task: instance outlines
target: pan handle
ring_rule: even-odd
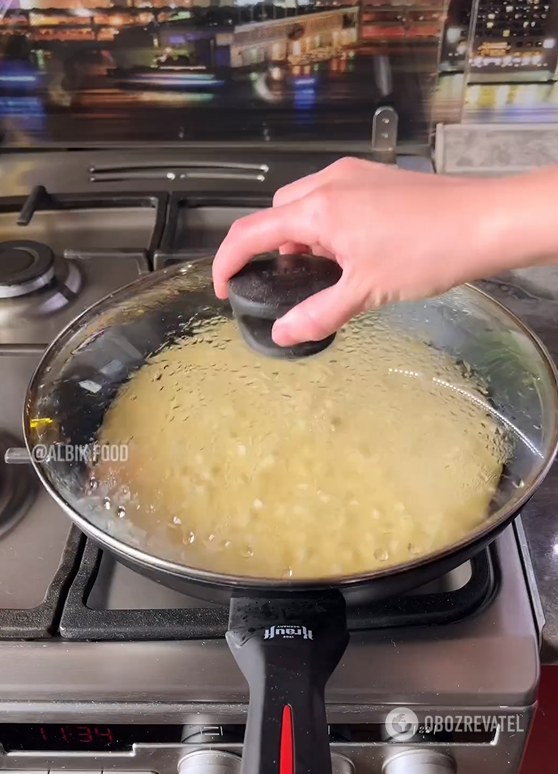
[[[31,458],[26,447],[10,447],[5,451],[4,458],[4,462],[11,465],[20,464],[26,464],[31,463]]]
[[[345,603],[341,594],[334,592],[326,594],[293,595],[281,598],[259,597],[232,597],[230,611],[229,628],[226,638],[233,655],[249,684],[250,700],[242,760],[242,774],[331,774],[332,768],[324,695],[326,684],[341,659],[349,640],[346,622]]]

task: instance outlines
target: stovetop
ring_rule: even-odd
[[[248,689],[224,641],[229,610],[182,596],[134,573],[85,539],[40,486],[31,468],[0,463],[0,722],[69,722],[77,714],[95,721],[126,723],[243,723]],[[151,160],[138,170],[137,158],[113,159],[74,154],[71,164],[59,157],[59,178],[53,177],[52,156],[41,157],[32,167],[12,161],[6,198],[0,198],[0,450],[21,444],[21,416],[26,387],[46,345],[78,314],[103,296],[148,272],[214,251],[234,219],[269,204],[279,180],[283,183],[330,163],[331,157],[317,157],[291,164],[253,158],[242,167],[240,183],[237,168],[173,159],[158,169]],[[351,644],[326,689],[329,721],[342,724],[352,715],[367,724],[388,706],[515,708],[531,712],[539,676],[539,633],[535,618],[536,597],[528,582],[528,559],[523,552],[520,520],[500,536],[492,547],[435,583],[407,595],[350,613]],[[23,758],[3,760],[0,749],[0,769],[30,768]],[[47,257],[37,243],[51,249]]]

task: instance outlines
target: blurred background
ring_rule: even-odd
[[[270,3],[239,0],[0,0],[0,129],[4,144],[22,146],[100,142],[251,141],[313,140],[336,141],[369,140],[372,115],[378,104],[394,105],[400,117],[400,137],[403,142],[426,142],[435,122],[557,121],[558,117],[558,0],[411,0],[276,0]]]

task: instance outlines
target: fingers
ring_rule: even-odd
[[[278,249],[285,244],[291,242],[310,244],[318,241],[316,218],[312,217],[305,202],[296,201],[287,205],[257,212],[235,222],[218,250],[213,265],[213,278],[216,295],[222,299],[227,297],[227,281],[256,255]]]
[[[280,254],[284,255],[303,254],[318,256],[330,259],[331,260],[336,260],[335,255],[332,251],[328,250],[320,244],[306,245],[293,242],[289,242],[280,247],[279,250]]]
[[[335,332],[353,317],[364,309],[365,297],[360,286],[343,275],[337,284],[312,296],[293,309],[275,323],[273,330],[273,339],[278,346],[291,346],[306,341],[318,341],[327,337]]]
[[[348,158],[340,160],[317,172],[280,189],[274,197],[273,208],[255,213],[234,223],[218,251],[213,264],[213,278],[216,295],[222,299],[227,298],[227,281],[256,255],[263,252],[279,250],[283,253],[298,253],[312,250],[315,254],[331,256],[331,252],[322,248],[319,234],[315,224],[320,218],[313,217],[320,195],[330,181],[338,177],[351,176],[371,162]],[[327,214],[321,219],[327,221]],[[321,202],[326,201],[322,195]]]
[[[315,190],[321,185],[325,183],[331,175],[331,166],[326,168],[295,181],[277,190],[273,199],[273,206],[276,207],[285,205],[302,198]]]
[[[275,195],[273,201],[273,207],[282,206],[295,200],[300,199],[315,191],[321,186],[325,185],[334,180],[340,180],[344,178],[353,176],[356,172],[362,170],[364,165],[371,166],[372,162],[366,162],[357,158],[346,157],[338,160],[321,170],[291,183],[278,190]]]
[[[287,242],[279,248],[279,253],[286,255],[291,254],[310,253],[310,246],[295,242]]]

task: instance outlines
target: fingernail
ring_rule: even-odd
[[[228,288],[226,284],[224,285],[218,281],[213,283],[215,295],[221,300],[225,300],[228,295]]]
[[[290,314],[289,314],[276,321],[272,330],[272,336],[275,343],[279,346],[290,346],[297,343],[296,337],[294,334],[294,328],[293,321]]]

